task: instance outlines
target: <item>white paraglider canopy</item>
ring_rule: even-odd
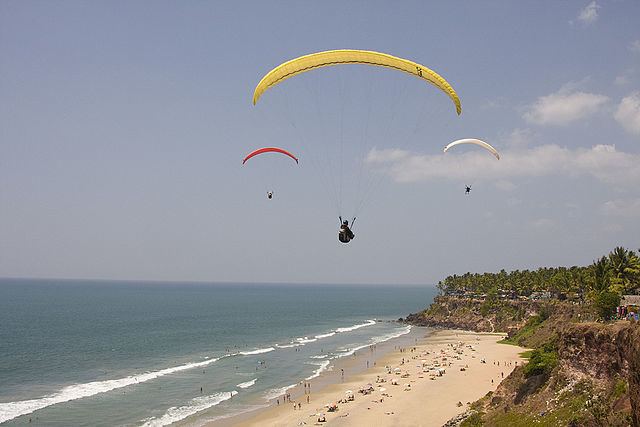
[[[445,153],[452,147],[462,144],[472,144],[477,145],[484,148],[490,152],[499,160],[500,156],[495,148],[489,144],[481,140],[477,139],[461,139],[450,143],[443,148]]]

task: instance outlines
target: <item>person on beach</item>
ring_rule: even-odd
[[[470,194],[471,188],[471,186],[466,186],[465,194],[467,195]]]
[[[268,191],[267,194],[268,199],[272,199],[273,195],[273,192],[272,191]]]

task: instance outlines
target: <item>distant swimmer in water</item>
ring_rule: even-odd
[[[267,194],[268,199],[272,199],[273,195],[273,192],[272,191],[268,191]]]
[[[471,188],[471,186],[466,186],[465,194],[470,194]]]

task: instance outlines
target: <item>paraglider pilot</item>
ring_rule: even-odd
[[[349,243],[355,236],[354,234],[349,227],[349,225],[348,220],[342,220],[341,216],[340,215],[339,219],[341,223],[338,235],[339,241],[343,243]]]

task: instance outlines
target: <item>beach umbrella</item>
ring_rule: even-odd
[[[382,387],[378,390],[381,392],[387,391],[386,390],[386,388]]]
[[[344,393],[347,394],[353,394],[353,391],[352,390],[348,390]]]

